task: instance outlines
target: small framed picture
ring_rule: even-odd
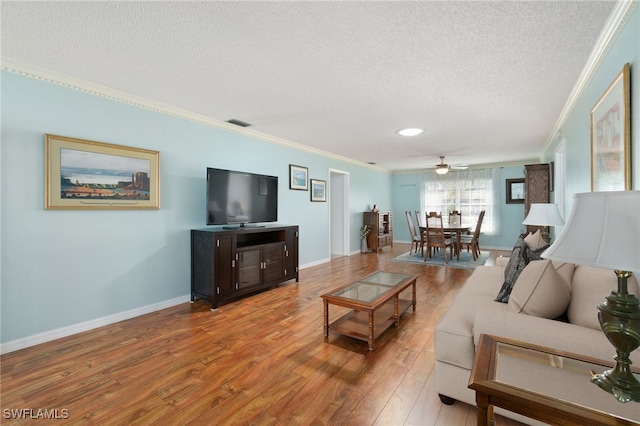
[[[506,204],[524,204],[525,198],[525,178],[519,178],[517,179],[506,179]]]
[[[306,167],[291,164],[289,165],[290,175],[290,184],[289,186],[291,190],[301,190],[308,191],[308,168]]]
[[[326,202],[326,180],[311,179],[311,202]]]

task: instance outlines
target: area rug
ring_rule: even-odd
[[[460,261],[455,256],[446,263],[445,262],[443,254],[440,249],[436,254],[432,254],[432,258],[428,258],[426,263],[420,252],[410,254],[409,252],[398,256],[392,259],[392,261],[401,262],[416,263],[430,265],[446,266],[454,268],[468,269],[472,269],[485,263],[490,254],[490,251],[483,250],[478,259],[474,261],[471,252],[462,251],[460,254]],[[447,250],[447,258],[449,254]]]

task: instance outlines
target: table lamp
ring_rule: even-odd
[[[561,226],[565,223],[560,214],[559,209],[557,204],[543,203],[532,203],[525,219],[522,223],[525,225],[542,226]],[[550,241],[550,237],[547,232],[543,232],[542,235],[543,239],[548,242]]]
[[[599,322],[606,336],[616,350],[616,364],[614,368],[601,374],[592,373],[591,381],[612,395],[621,402],[640,401],[640,382],[631,371],[629,354],[640,346],[640,307],[638,297],[627,292],[627,281],[633,272],[640,272],[640,191],[617,191],[613,192],[595,192],[575,194],[573,209],[567,224],[554,243],[542,254],[542,258],[602,268],[613,269],[617,277],[618,285],[617,291],[612,291],[604,303],[597,305]]]

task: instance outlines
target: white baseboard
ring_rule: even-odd
[[[191,299],[190,294],[172,299],[103,317],[49,331],[36,334],[4,343],[0,343],[0,354],[4,354],[58,339],[82,332],[94,329],[99,327],[116,323],[125,320],[167,308],[183,303],[189,302]],[[303,269],[329,262],[331,259],[322,259],[317,261],[308,263],[299,267]]]
[[[107,325],[167,308],[191,301],[190,295],[184,295],[176,298],[118,313],[104,317],[45,332],[7,342],[0,344],[0,354],[4,354],[61,338]]]
[[[331,259],[329,258],[324,258],[326,259],[321,259],[316,261],[307,263],[303,265],[300,265],[299,268],[300,270],[315,266],[326,263],[330,262]]]
[[[183,303],[189,302],[191,299],[190,294],[172,299],[103,317],[49,331],[44,332],[0,344],[0,354],[8,353],[54,340],[115,323],[177,305]],[[329,262],[331,259],[323,259],[317,261],[308,263],[300,266],[300,269],[318,265]]]

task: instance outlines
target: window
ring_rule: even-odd
[[[444,175],[439,175],[435,173],[425,173],[421,175],[420,189],[421,203],[421,209],[423,213],[433,211],[441,212],[444,218],[448,217],[449,212],[456,210],[462,212],[462,223],[469,224],[474,228],[481,210],[485,210],[485,215],[482,226],[482,233],[489,235],[495,235],[500,233],[499,224],[499,169],[482,169],[480,170],[450,171]]]

